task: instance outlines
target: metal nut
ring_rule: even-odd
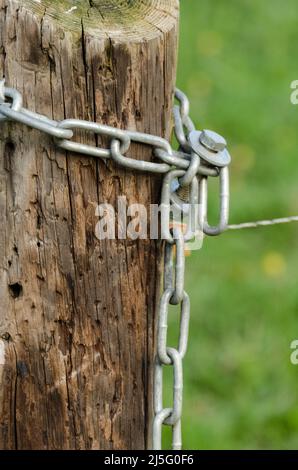
[[[190,145],[193,152],[194,152],[205,162],[212,166],[219,167],[224,167],[229,165],[231,161],[230,154],[226,148],[227,144],[224,138],[212,131],[206,130],[202,132],[200,131],[193,131],[189,134],[188,139]]]

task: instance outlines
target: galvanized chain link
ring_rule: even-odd
[[[188,340],[190,313],[190,302],[188,294],[184,290],[185,250],[185,239],[181,228],[175,226],[172,231],[174,243],[165,241],[164,266],[164,290],[160,301],[158,321],[157,355],[155,359],[154,382],[154,408],[155,416],[153,426],[153,450],[162,450],[162,431],[163,425],[167,425],[171,426],[173,431],[172,446],[172,450],[181,450],[182,445],[181,430],[182,401],[183,383],[183,370],[182,361],[186,353]],[[170,305],[180,305],[180,326],[178,348],[167,347],[168,311]],[[166,366],[173,366],[173,406],[170,408],[164,408],[163,401],[163,368]],[[176,248],[175,259],[175,267],[174,264],[174,247]]]
[[[204,146],[200,139],[201,133],[197,134],[195,127],[189,116],[189,103],[187,97],[178,89],[175,94],[180,106],[174,106],[175,135],[179,144],[178,156],[183,155],[184,166],[180,165],[180,160],[175,169],[171,169],[164,177],[161,196],[162,218],[162,237],[165,241],[164,264],[164,276],[163,291],[159,306],[157,332],[157,353],[154,365],[154,408],[155,416],[153,424],[153,450],[162,450],[162,430],[164,425],[172,427],[172,450],[181,450],[182,446],[181,426],[183,381],[183,359],[187,350],[190,315],[190,301],[184,285],[185,259],[185,246],[187,241],[192,239],[199,229],[209,235],[217,235],[226,229],[228,223],[229,207],[229,175],[228,171],[229,155],[225,152],[225,146],[211,150],[209,145]],[[212,227],[208,224],[207,213],[207,184],[208,176],[219,177],[220,192],[219,223],[217,227]],[[177,348],[169,347],[167,342],[168,320],[169,305],[177,305],[180,309],[179,332],[179,339]],[[163,398],[163,371],[165,367],[173,367],[173,401],[171,407],[164,407]],[[186,204],[188,215],[188,225],[183,227],[171,219],[171,203],[184,211]],[[221,143],[221,137],[211,133],[207,135],[212,139],[206,144]],[[166,162],[164,152],[158,152],[158,156]],[[219,159],[217,167],[211,162],[215,158]],[[198,149],[192,143],[198,144]]]
[[[168,141],[160,137],[134,131],[123,130],[100,124],[76,119],[66,119],[59,122],[24,108],[22,96],[17,90],[5,87],[4,79],[0,83],[0,122],[16,122],[38,130],[53,137],[57,146],[67,151],[98,158],[111,159],[124,168],[145,172],[164,174],[161,198],[162,219],[161,230],[161,238],[165,240],[164,267],[164,288],[159,307],[157,339],[157,352],[155,360],[154,387],[154,401],[153,448],[157,450],[162,448],[162,431],[163,425],[171,426],[173,430],[172,448],[176,450],[181,449],[181,429],[183,374],[182,362],[187,349],[190,314],[190,304],[189,297],[184,289],[185,255],[185,243],[193,239],[199,231],[212,236],[217,235],[227,229],[229,210],[229,179],[228,166],[230,159],[224,138],[210,131],[196,131],[194,124],[189,116],[189,102],[186,96],[178,89],[175,94],[178,104],[174,108],[174,128],[179,147],[178,151],[174,150]],[[208,177],[218,178],[220,187],[219,224],[213,228],[208,224],[207,209],[207,183]],[[177,349],[167,346],[168,310],[170,305],[180,306],[180,330]],[[104,148],[83,144],[74,140],[74,131],[79,129],[109,139],[109,146]],[[163,369],[166,365],[173,367],[173,405],[167,408],[163,407]],[[126,155],[133,141],[151,147],[156,160],[152,162],[136,160]],[[188,224],[184,228],[173,220],[171,209],[173,205],[188,214]]]

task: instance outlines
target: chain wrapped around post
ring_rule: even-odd
[[[165,240],[164,263],[164,286],[158,313],[157,342],[157,351],[154,369],[154,400],[153,449],[158,450],[162,448],[162,431],[163,425],[171,426],[173,430],[172,449],[177,450],[182,449],[181,428],[183,380],[182,362],[187,350],[190,314],[190,300],[184,288],[185,258],[186,243],[196,237],[198,232],[213,236],[218,235],[228,228],[229,206],[229,177],[228,166],[230,162],[230,156],[226,148],[226,141],[219,135],[209,130],[197,131],[189,115],[189,102],[185,94],[176,89],[175,95],[178,105],[173,106],[174,128],[179,147],[178,151],[173,149],[168,141],[160,137],[131,130],[123,130],[93,122],[75,119],[68,119],[57,121],[24,108],[22,96],[16,89],[5,87],[5,81],[0,80],[0,122],[15,122],[43,132],[54,138],[55,145],[65,150],[83,155],[113,160],[127,169],[164,175],[161,199],[162,218],[161,229],[161,238]],[[219,221],[217,226],[209,226],[207,214],[207,185],[208,177],[218,178],[220,190]],[[170,305],[180,306],[180,331],[177,349],[167,345],[168,311]],[[73,140],[75,128],[109,138],[109,147],[101,148],[80,143]],[[173,367],[173,407],[163,407],[163,369],[168,366]],[[136,160],[126,154],[130,150],[131,142],[136,142],[152,148],[155,161],[144,161]],[[182,213],[186,212],[188,216],[186,227],[172,219],[172,206]]]

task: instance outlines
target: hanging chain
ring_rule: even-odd
[[[174,243],[165,242],[164,265],[164,290],[160,301],[158,323],[157,355],[155,359],[154,372],[154,408],[155,416],[153,426],[153,449],[158,450],[162,449],[162,429],[163,425],[167,425],[171,426],[173,431],[172,446],[172,450],[180,450],[182,446],[181,429],[183,379],[182,362],[187,349],[190,314],[190,302],[188,294],[184,290],[185,246],[184,235],[180,227],[173,228]],[[180,306],[180,328],[178,348],[167,347],[168,312],[170,304]],[[173,366],[173,404],[172,408],[164,408],[163,403],[163,370],[164,366]],[[174,266],[174,250],[176,255]]]
[[[161,229],[161,237],[165,240],[164,255],[164,269],[163,292],[159,307],[157,334],[157,352],[155,360],[154,385],[154,401],[153,448],[157,450],[162,448],[162,431],[163,425],[171,426],[173,431],[172,447],[176,450],[181,449],[181,429],[183,374],[182,362],[187,349],[190,314],[190,304],[189,297],[184,289],[185,255],[186,242],[196,237],[198,233],[215,236],[227,229],[229,212],[229,177],[228,166],[231,158],[226,148],[226,142],[221,136],[210,131],[197,131],[189,115],[189,102],[186,96],[178,89],[175,94],[178,103],[173,110],[176,136],[179,146],[178,151],[174,150],[168,141],[160,137],[143,133],[118,129],[93,122],[75,119],[68,119],[57,121],[24,108],[22,96],[16,89],[5,87],[3,79],[0,83],[0,122],[10,121],[19,123],[43,132],[53,137],[57,146],[68,151],[90,156],[113,160],[123,167],[133,170],[156,173],[164,175],[161,198],[163,223]],[[218,225],[213,227],[208,224],[207,207],[208,177],[219,178],[219,218]],[[180,326],[179,339],[177,348],[169,347],[167,343],[168,313],[170,304],[180,307]],[[173,368],[173,407],[163,408],[163,369],[170,366]],[[109,146],[100,147],[83,144],[74,140],[74,130],[82,130],[98,136],[108,138]],[[127,156],[132,142],[143,144],[152,148],[155,161],[140,161]],[[173,205],[180,211],[188,213],[188,222],[185,227],[173,220],[171,209]]]
[[[180,106],[174,106],[175,134],[179,144],[178,154],[184,154],[184,161],[189,163],[182,169],[173,169],[165,175],[162,187],[161,201],[163,212],[162,237],[165,241],[164,254],[164,268],[163,291],[159,306],[157,332],[157,352],[154,365],[154,408],[155,416],[153,424],[153,449],[158,450],[162,449],[162,430],[164,425],[172,427],[172,450],[182,450],[181,424],[183,393],[183,360],[187,350],[190,315],[190,302],[189,297],[184,288],[185,256],[186,242],[194,237],[199,232],[209,235],[217,235],[227,229],[229,210],[229,178],[228,165],[231,159],[226,149],[226,142],[218,135],[209,131],[200,132],[195,130],[195,126],[189,116],[189,102],[187,98],[181,91],[177,90],[175,94]],[[212,228],[207,222],[207,185],[208,177],[218,177],[220,198],[219,209],[219,224]],[[167,338],[169,306],[174,305],[178,307],[180,311],[178,347],[174,348],[168,346]],[[163,398],[163,371],[165,367],[173,367],[173,396],[172,407],[164,407]],[[184,211],[186,204],[188,215],[188,223],[183,226],[170,218],[171,203]],[[162,156],[160,150],[157,155]]]

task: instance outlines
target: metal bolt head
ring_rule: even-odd
[[[227,143],[223,137],[212,131],[207,130],[201,131],[203,132],[194,130],[189,134],[188,138],[190,146],[193,152],[195,152],[199,157],[210,165],[218,167],[224,167],[229,165],[231,161],[231,157],[226,147]]]
[[[216,152],[221,152],[225,150],[227,146],[227,143],[225,139],[220,135],[213,131],[209,130],[203,130],[201,134],[200,135],[200,143],[206,148],[211,151]]]

